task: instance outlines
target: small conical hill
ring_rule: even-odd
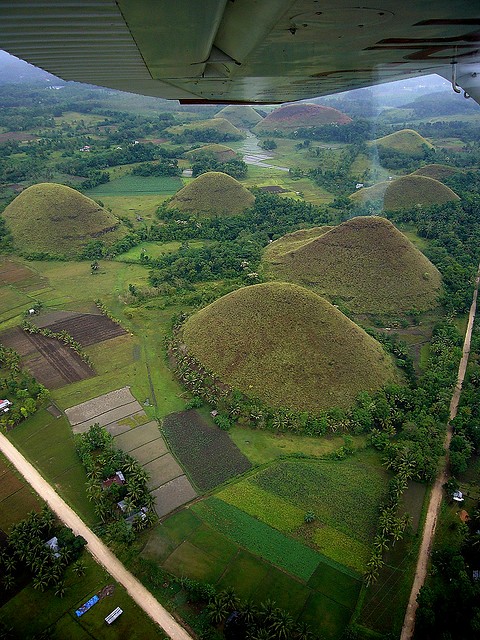
[[[459,172],[457,168],[446,165],[440,164],[430,164],[422,167],[411,173],[411,175],[417,175],[431,178],[436,180],[441,181]]]
[[[328,124],[346,124],[351,122],[351,118],[334,108],[314,104],[300,103],[296,103],[283,106],[273,111],[269,114],[260,122],[256,125],[255,130],[262,133],[267,133],[276,129],[286,131],[292,131],[300,127],[313,127]]]
[[[209,370],[230,386],[238,389],[250,397],[258,398],[270,406],[313,412],[336,406],[345,407],[351,405],[360,391],[378,389],[384,384],[398,379],[396,370],[390,358],[377,342],[323,298],[302,287],[285,283],[271,282],[242,288],[223,297],[191,316],[183,327],[183,339],[189,353],[193,355]]]
[[[252,193],[236,180],[227,174],[220,172],[207,172],[198,177],[175,194],[168,206],[182,211],[206,217],[237,215],[254,205],[255,198]]]
[[[215,115],[218,118],[224,118],[231,122],[235,126],[242,129],[250,129],[263,119],[261,115],[252,107],[247,105],[230,105],[225,107]]]
[[[245,134],[243,133],[229,121],[224,118],[213,118],[208,120],[192,122],[184,125],[176,125],[165,129],[165,133],[173,135],[181,135],[189,131],[208,131],[212,130],[219,134],[223,135],[232,140],[239,140],[245,137]]]
[[[15,245],[24,253],[45,253],[75,257],[91,240],[100,239],[110,245],[125,234],[120,228],[120,222],[113,214],[107,211],[94,201],[74,189],[60,184],[50,183],[40,183],[25,189],[6,208],[3,214],[14,239]]]
[[[192,161],[207,155],[213,155],[218,162],[225,162],[237,158],[236,152],[228,146],[214,143],[215,144],[210,144],[185,152],[184,156]]]
[[[432,144],[417,132],[411,129],[403,129],[375,140],[373,143],[380,146],[396,151],[399,151],[408,154],[417,155],[423,153],[424,145],[429,148],[433,148]]]
[[[447,186],[435,179],[419,175],[411,174],[391,181],[379,183],[370,187],[359,190],[349,197],[355,202],[363,203],[383,201],[383,210],[391,211],[418,206],[429,206],[459,200],[459,196]]]
[[[343,305],[352,311],[362,313],[400,313],[415,310],[422,311],[436,306],[441,287],[441,277],[435,266],[388,220],[378,217],[356,217],[292,249],[286,243],[282,254],[272,253],[269,247],[264,255],[270,270],[278,279],[293,281],[312,288],[315,292]]]

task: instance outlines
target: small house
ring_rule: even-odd
[[[52,552],[54,556],[54,557],[58,558],[61,554],[59,552],[58,540],[56,536],[52,537],[52,538],[45,542],[45,546],[49,548]]]
[[[9,408],[12,404],[9,400],[5,399],[4,400],[0,400],[0,411],[4,413],[8,412],[9,410]]]
[[[454,501],[459,502],[464,502],[463,493],[459,490],[456,491],[455,490],[452,497]]]
[[[116,473],[102,482],[102,489],[106,489],[108,488],[113,484],[122,485],[125,483],[125,479],[124,474],[120,471],[116,471]]]
[[[358,189],[362,188],[364,187],[364,183],[356,183],[356,184],[355,188]]]

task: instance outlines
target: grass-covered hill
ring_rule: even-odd
[[[219,136],[226,136],[232,140],[239,140],[245,137],[244,133],[243,133],[227,119],[218,117],[201,121],[193,122],[186,124],[173,126],[165,129],[165,133],[174,137],[176,136],[180,136],[189,132],[200,132],[214,130]]]
[[[288,235],[267,248],[264,258],[267,264],[267,270],[277,278],[302,284],[355,312],[362,313],[400,313],[412,310],[426,310],[436,306],[441,286],[441,275],[433,264],[389,221],[380,217],[356,217],[324,233],[321,227],[316,238],[308,238],[301,244],[295,243],[295,235],[291,244]],[[275,245],[281,241],[283,250],[280,254]]]
[[[424,145],[429,148],[433,148],[432,144],[418,133],[411,129],[404,129],[374,140],[373,144],[395,151],[398,151],[407,154],[417,155],[423,152]]]
[[[252,193],[236,180],[227,174],[220,172],[207,172],[198,177],[175,194],[168,206],[182,211],[206,217],[211,217],[229,215],[238,215],[253,205],[255,198]]]
[[[12,234],[17,248],[24,253],[45,253],[75,257],[91,240],[100,239],[108,245],[125,235],[125,231],[120,228],[120,221],[111,213],[102,208],[99,204],[70,187],[53,183],[41,183],[32,186],[20,193],[6,208],[3,215]]]
[[[436,180],[441,181],[459,172],[455,167],[451,167],[447,165],[439,164],[430,164],[422,167],[411,173],[411,175],[417,175],[431,178]]]
[[[377,342],[323,298],[302,287],[280,282],[271,282],[240,289],[223,297],[191,316],[184,325],[183,338],[188,350],[207,368],[228,384],[249,396],[259,398],[270,406],[312,411],[338,406],[345,407],[351,404],[360,391],[377,389],[387,382],[396,380],[398,375],[390,358]]]
[[[263,119],[261,115],[252,107],[247,105],[229,105],[220,110],[216,115],[217,118],[224,118],[231,122],[235,126],[242,129],[250,129]]]
[[[283,106],[273,111],[255,126],[255,131],[259,133],[267,133],[277,129],[281,131],[292,131],[301,127],[313,127],[328,124],[346,124],[351,122],[351,118],[345,114],[333,108],[314,104],[300,103],[296,103]]]
[[[383,208],[386,212],[416,206],[428,206],[436,204],[443,204],[450,201],[459,200],[459,196],[448,187],[437,180],[424,176],[411,174],[394,180],[376,184],[371,187],[361,189],[350,196],[354,202],[361,203],[383,201]]]
[[[236,152],[228,146],[214,143],[215,144],[209,144],[186,152],[184,156],[190,160],[196,160],[201,157],[207,155],[213,155],[218,162],[225,162],[237,158]]]

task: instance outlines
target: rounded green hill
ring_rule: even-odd
[[[408,154],[417,155],[423,153],[424,145],[429,148],[433,148],[432,144],[417,132],[411,129],[404,129],[374,140],[373,144],[387,148],[395,151],[399,151]]]
[[[240,289],[223,297],[196,313],[188,319],[183,328],[183,340],[189,353],[196,357],[202,365],[232,387],[238,389],[250,397],[256,397],[270,406],[313,412],[336,406],[345,407],[351,405],[360,391],[378,389],[385,383],[398,380],[398,375],[391,359],[377,342],[323,298],[304,288],[286,283],[271,282]]]
[[[419,175],[411,174],[391,181],[379,183],[370,187],[361,189],[350,196],[353,201],[359,203],[364,203],[376,201],[383,201],[383,210],[391,211],[418,206],[429,206],[459,200],[459,196],[447,186],[435,179]]]
[[[100,239],[108,245],[113,243],[126,233],[120,229],[120,222],[114,215],[104,209],[97,203],[74,189],[60,184],[50,183],[39,183],[24,190],[7,206],[3,214],[19,250],[26,253],[45,253],[76,257],[91,240]]]
[[[242,184],[227,174],[220,172],[208,172],[201,175],[177,192],[168,205],[169,208],[174,208],[180,211],[199,215],[205,217],[237,215],[254,205],[255,197]]]
[[[276,129],[286,131],[292,131],[301,127],[313,127],[328,124],[346,124],[351,122],[351,118],[345,114],[333,108],[314,104],[300,103],[296,103],[283,106],[273,111],[255,126],[255,131],[262,133],[267,133]]]
[[[263,119],[261,115],[252,107],[247,105],[229,105],[220,110],[216,115],[217,118],[224,118],[231,122],[235,126],[242,129],[250,129]]]
[[[215,144],[210,144],[185,152],[184,156],[189,159],[194,160],[206,155],[213,155],[218,162],[225,162],[237,158],[236,152],[228,146],[214,143]]]
[[[441,277],[435,266],[388,220],[378,217],[356,217],[324,233],[321,228],[317,238],[307,240],[302,244],[291,244],[284,239],[280,250],[273,244],[267,248],[264,258],[268,265],[268,269],[277,279],[293,281],[312,288],[315,292],[341,304],[352,311],[360,313],[400,313],[415,310],[422,311],[435,307],[441,288]]]

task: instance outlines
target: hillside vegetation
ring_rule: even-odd
[[[391,359],[377,342],[323,298],[304,288],[292,284],[273,282],[242,288],[221,298],[193,315],[184,325],[183,338],[188,350],[208,369],[216,374],[220,379],[249,396],[259,398],[270,406],[312,411],[338,406],[345,407],[351,404],[360,391],[377,389],[386,383],[397,379],[397,373]]]
[[[15,244],[20,251],[27,253],[45,253],[75,257],[91,240],[100,239],[110,245],[126,234],[120,227],[120,222],[113,214],[105,210],[94,201],[70,187],[53,183],[41,183],[32,186],[20,193],[6,208],[3,214],[12,233]]]
[[[218,134],[231,136],[231,139],[240,139],[244,137],[244,134],[235,126],[225,118],[212,118],[212,119],[194,122],[183,125],[178,125],[170,127],[164,130],[166,133],[174,136],[183,134],[189,131],[198,131],[211,130],[217,132]]]
[[[453,175],[459,172],[457,168],[441,164],[430,164],[422,167],[411,173],[411,175],[417,175],[431,178],[440,181]]]
[[[312,288],[315,292],[343,305],[354,312],[378,313],[394,313],[430,309],[436,305],[441,286],[440,273],[422,253],[388,220],[378,217],[356,217],[324,233],[321,227],[315,239],[307,239],[302,243],[295,242],[295,233],[280,239],[266,249],[264,257],[269,271],[279,279],[292,281]]]
[[[404,129],[377,139],[373,141],[374,145],[385,147],[389,149],[402,152],[408,154],[419,154],[423,152],[424,144],[429,148],[433,148],[433,145],[417,132],[411,129]]]
[[[173,197],[168,206],[182,211],[206,217],[211,217],[229,215],[238,215],[253,205],[255,198],[252,193],[236,180],[227,174],[220,172],[208,172],[201,175],[183,188]]]
[[[225,162],[237,158],[236,152],[228,146],[214,143],[202,146],[198,148],[187,151],[184,155],[186,158],[194,160],[206,155],[213,155],[218,162]]]
[[[355,202],[362,203],[375,202],[383,200],[383,209],[392,211],[417,206],[427,206],[459,200],[459,196],[448,187],[437,180],[424,176],[411,174],[391,181],[376,184],[371,187],[360,189],[349,197]]]
[[[231,122],[234,126],[246,129],[250,129],[263,119],[261,115],[252,107],[247,105],[229,105],[220,110],[216,115],[217,118],[224,118]]]
[[[351,122],[351,118],[334,108],[313,104],[299,103],[286,105],[274,110],[255,126],[255,131],[267,133],[277,129],[281,131],[292,131],[300,127],[313,127],[328,124],[346,124]]]

